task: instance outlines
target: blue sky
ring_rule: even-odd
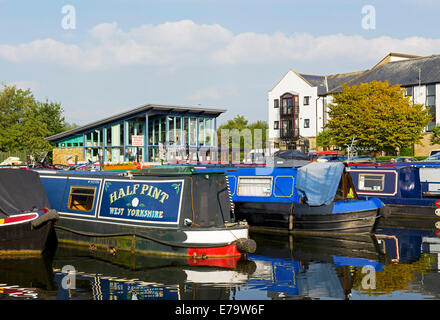
[[[0,0],[0,81],[31,89],[39,99],[47,99],[60,102],[64,108],[67,121],[82,125],[148,103],[202,106],[227,109],[220,122],[241,114],[251,121],[267,120],[267,93],[290,68],[302,73],[319,74],[342,73],[370,68],[389,52],[399,52],[420,55],[438,54],[440,50],[440,29],[437,22],[440,11],[440,2],[432,0],[371,1],[277,0],[268,1],[228,0],[194,0],[190,1],[164,0],[159,1],[131,0],[85,1],[81,0],[45,1]],[[61,11],[66,4],[75,7],[75,29],[66,31],[60,24],[65,15]],[[366,4],[375,8],[375,29],[362,29],[362,9]]]

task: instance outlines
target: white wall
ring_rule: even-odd
[[[440,122],[440,84],[436,84],[435,90],[436,90],[435,104],[436,106],[436,124],[439,124]]]
[[[426,86],[424,85],[420,86],[415,86],[413,87],[413,91],[414,103],[417,104],[425,104],[426,102]]]
[[[316,136],[316,99],[318,98],[317,91],[317,87],[313,87],[300,76],[292,70],[290,70],[268,94],[268,117],[269,139],[279,138],[280,130],[274,130],[274,121],[280,121],[280,108],[274,108],[274,99],[280,99],[280,96],[288,92],[291,92],[299,95],[299,119],[300,135],[305,137]],[[310,128],[304,128],[304,119],[310,119]],[[310,96],[309,105],[304,105],[304,96]]]

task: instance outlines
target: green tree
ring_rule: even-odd
[[[351,138],[356,137],[356,146],[368,148],[374,151],[385,151],[393,154],[396,150],[419,142],[423,136],[423,129],[431,122],[431,117],[423,104],[413,104],[408,97],[404,95],[404,90],[398,85],[390,86],[388,82],[373,81],[352,86],[343,85],[343,90],[333,95],[333,103],[329,105],[329,120],[325,127],[330,131],[332,140],[335,145],[342,147],[351,143]]]
[[[7,151],[11,152],[18,151],[49,151],[53,148],[50,143],[44,139],[51,135],[64,131],[66,124],[62,115],[63,111],[59,103],[55,103],[47,101],[43,102],[37,101],[30,90],[25,90],[19,89],[14,86],[3,85],[0,95],[0,151]]]
[[[244,149],[245,141],[250,141],[251,145],[245,147],[252,148],[255,144],[261,144],[256,147],[261,148],[265,146],[266,139],[266,135],[268,128],[267,122],[259,120],[253,123],[249,124],[249,121],[242,115],[236,115],[232,120],[228,120],[225,124],[221,125],[217,130],[218,140],[223,148],[227,142],[222,140],[221,132],[226,129],[229,137],[229,145],[231,148],[233,144],[233,136],[236,135],[236,136],[241,135],[240,138],[242,138],[240,143],[240,147]],[[260,141],[255,141],[260,139],[261,138],[261,143],[251,143],[254,142],[260,142]],[[259,133],[257,136],[257,132],[261,133],[261,136]]]
[[[432,131],[432,135],[430,139],[431,144],[440,144],[440,126],[436,126],[430,131]]]
[[[330,131],[330,130],[327,129],[320,132],[317,137],[316,140],[317,145],[321,147],[325,150],[327,150],[332,144],[332,135]]]

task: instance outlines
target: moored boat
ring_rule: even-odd
[[[145,170],[134,174],[108,171],[92,172],[40,171],[40,176],[52,207],[58,210],[60,217],[59,221],[55,227],[59,241],[77,246],[88,246],[92,250],[124,250],[137,253],[198,257],[196,258],[238,256],[255,250],[255,242],[249,239],[248,226],[246,222],[235,222],[231,212],[226,177],[219,173],[200,174],[188,167],[161,172]]]
[[[387,210],[384,212],[385,218],[395,218],[412,221],[419,224],[422,222],[428,223],[433,228],[434,222],[439,219],[440,213],[440,165],[436,164],[419,162],[421,163],[411,163],[399,164],[395,163],[385,164],[349,164],[347,169],[353,181],[358,196],[362,199],[367,199],[371,197],[379,198],[382,202],[386,204]]]
[[[57,212],[51,209],[43,187],[37,173],[28,170],[14,169],[2,169],[0,172],[0,255],[11,254],[39,254],[51,246],[57,240],[53,236],[53,226],[58,217]]]
[[[249,168],[242,167],[221,169],[197,167],[198,172],[208,172],[214,170],[225,170],[228,176],[235,213],[239,219],[246,219],[252,228],[286,232],[351,233],[371,233],[374,228],[377,216],[384,204],[378,199],[374,198],[359,200],[356,193],[349,175],[345,172],[343,163],[334,162],[318,163],[313,162],[299,167]]]

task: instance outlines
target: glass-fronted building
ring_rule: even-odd
[[[216,130],[217,126],[216,118],[227,110],[188,107],[157,105],[146,105],[139,108],[52,136],[45,139],[55,143],[57,151],[68,154],[69,149],[82,152],[82,156],[84,160],[98,161],[101,155],[104,162],[116,163],[133,162],[156,162],[162,160],[198,160],[202,152],[205,157],[212,155],[209,151],[217,148]]]

